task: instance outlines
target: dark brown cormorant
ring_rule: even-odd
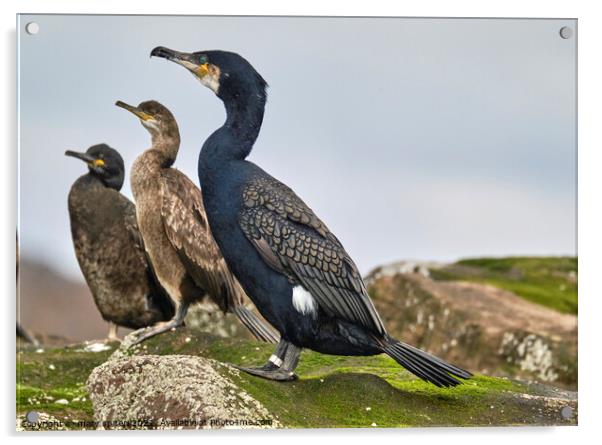
[[[143,101],[137,108],[119,101],[115,104],[129,111],[139,118],[142,124],[151,134],[153,145],[136,159],[131,169],[131,185],[136,205],[138,222],[148,256],[159,281],[170,296],[176,307],[176,314],[172,320],[157,325],[139,334],[138,342],[182,324],[190,304],[201,300],[207,295],[225,312],[233,312],[248,329],[261,341],[278,342],[278,334],[243,305],[248,300],[240,285],[228,268],[212,236],[207,223],[201,193],[197,186],[182,173],[170,166],[175,162],[180,143],[180,137],[177,123],[171,112],[157,101]]]
[[[137,225],[135,205],[119,192],[124,180],[124,162],[119,153],[104,143],[90,147],[85,153],[66,151],[65,155],[80,159],[87,164],[89,172],[76,180],[69,193],[68,202],[72,236],[76,256],[85,279],[92,293],[96,305],[102,316],[110,325],[108,339],[117,340],[118,326],[136,329],[151,325],[163,320],[169,320],[174,312],[171,302],[154,279],[151,269],[145,255],[141,237]]]
[[[208,220],[215,238],[229,266],[261,313],[281,333],[281,340],[274,353],[262,368],[242,368],[252,374],[275,380],[293,380],[302,347],[333,355],[372,355],[386,353],[415,375],[438,386],[453,386],[462,382],[456,378],[469,378],[471,374],[432,355],[392,338],[387,332],[371,300],[356,266],[337,238],[303,201],[288,187],[246,159],[252,149],[263,120],[267,84],[249,62],[237,54],[223,51],[178,52],[159,46],[150,53],[183,66],[224,102],[227,116],[225,124],[211,135],[204,144],[199,157],[198,170]]]

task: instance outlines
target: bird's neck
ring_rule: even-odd
[[[174,163],[178,153],[180,144],[180,137],[157,135],[152,135],[152,145],[148,152],[150,157],[161,167],[169,167]]]
[[[227,117],[225,123],[206,140],[199,156],[199,178],[202,184],[213,173],[220,171],[224,163],[236,160],[244,160],[250,153],[259,134],[263,119],[266,100],[266,94],[264,88],[249,89],[244,94],[240,93],[219,96],[224,101]]]
[[[97,174],[91,171],[86,174],[81,176],[78,181],[77,180],[78,185],[82,185],[86,187],[94,187],[92,186],[106,187],[106,186],[101,177]]]
[[[87,179],[85,179],[85,183],[89,186],[100,186],[110,188],[120,192],[124,181],[124,173],[120,172],[109,177],[102,176],[92,171],[88,171],[90,172],[82,177]]]
[[[232,154],[235,158],[244,159],[250,152],[259,134],[263,119],[265,107],[265,92],[256,92],[252,91],[243,95],[239,94],[224,97],[224,103],[226,110],[227,118],[223,128],[229,132],[236,143],[236,147],[233,147]]]

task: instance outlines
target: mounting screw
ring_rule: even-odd
[[[568,406],[564,406],[561,410],[561,416],[565,419],[570,419],[573,415],[573,411],[572,407]]]
[[[31,411],[27,412],[25,417],[26,417],[27,422],[33,424],[33,423],[37,423],[39,418],[39,413],[38,413],[34,411]]]
[[[570,27],[565,26],[560,29],[559,33],[562,39],[568,39],[572,37],[573,31]]]
[[[39,25],[35,22],[29,22],[31,23],[27,23],[25,27],[25,30],[28,34],[33,35],[37,34],[39,31]]]

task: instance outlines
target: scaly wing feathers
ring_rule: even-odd
[[[385,329],[369,297],[362,279],[355,265],[339,241],[305,203],[290,189],[273,178],[259,177],[250,182],[244,191],[243,200],[244,208],[240,215],[239,223],[247,238],[252,242],[268,265],[277,271],[287,276],[291,282],[303,285],[317,300],[320,308],[331,316],[360,324],[377,333],[384,334]]]

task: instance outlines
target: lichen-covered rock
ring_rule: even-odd
[[[271,428],[281,426],[262,404],[234,384],[227,375],[237,375],[237,370],[208,358],[179,355],[156,356],[152,355],[115,358],[94,369],[88,379],[87,386],[94,409],[94,417],[101,428],[111,429],[152,428],[162,429],[201,428]]]
[[[414,272],[389,274],[378,269],[368,276],[369,291],[389,331],[392,335],[470,370],[492,375],[551,383],[569,389],[577,389],[577,316],[561,312],[530,302],[510,292],[488,284],[454,281],[435,281],[423,274]]]
[[[73,430],[104,428],[195,428],[208,426],[182,421],[179,425],[163,419],[201,419],[210,416],[225,416],[230,428],[261,426],[236,424],[241,412],[245,420],[266,419],[271,427],[310,428],[465,426],[514,425],[576,425],[578,420],[577,394],[542,385],[479,375],[454,388],[440,388],[418,380],[387,356],[359,357],[330,356],[304,350],[298,369],[299,380],[284,383],[265,380],[236,370],[224,363],[248,366],[262,364],[273,351],[274,345],[237,339],[225,339],[184,327],[152,338],[127,350],[98,350],[81,344],[63,348],[27,349],[18,351],[17,370],[17,426],[22,430],[24,416],[37,413],[40,417],[26,429],[47,430],[62,428]],[[225,406],[213,406],[213,400],[226,402]],[[126,420],[141,420],[136,424],[127,424]],[[103,426],[102,420],[116,421]],[[56,403],[64,399],[68,404]]]
[[[206,301],[192,306],[188,311],[185,322],[187,327],[212,334],[224,338],[243,338],[249,340],[253,340],[254,338],[250,331],[242,325],[238,319],[234,314],[222,312],[216,304]]]

